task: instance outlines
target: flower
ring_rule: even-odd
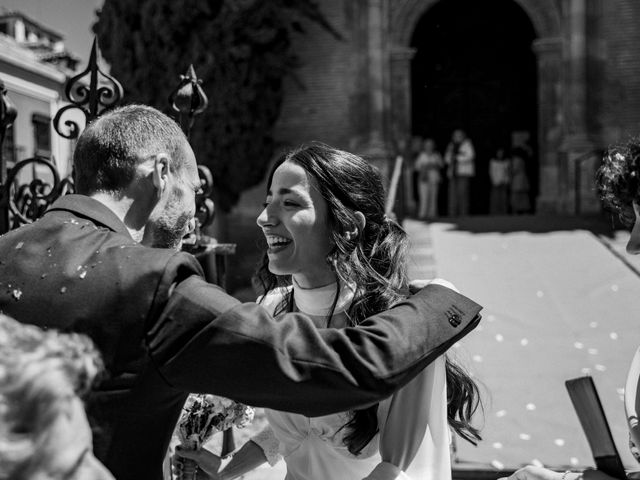
[[[191,449],[198,449],[214,434],[235,426],[241,428],[247,425],[253,420],[254,410],[250,407],[226,398],[208,394],[191,394],[186,400],[181,417],[178,423],[178,433],[182,445]]]

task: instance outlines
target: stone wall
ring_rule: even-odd
[[[306,34],[297,37],[293,48],[302,62],[295,79],[289,78],[286,83],[286,94],[281,114],[275,129],[275,135],[278,142],[288,146],[310,141],[320,141],[342,148],[348,148],[354,136],[354,129],[351,125],[358,123],[357,112],[358,95],[357,91],[359,58],[353,52],[354,28],[359,20],[354,13],[357,2],[350,0],[324,0],[322,3],[323,11],[328,20],[342,35],[343,39],[337,39],[330,33],[315,24],[304,24]]]
[[[604,146],[624,140],[630,136],[640,136],[640,30],[637,25],[640,18],[640,3],[635,0],[602,1],[603,47],[606,60],[604,64],[603,107],[602,117]]]

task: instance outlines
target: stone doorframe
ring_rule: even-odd
[[[537,58],[538,84],[538,146],[540,177],[540,192],[538,202],[538,210],[556,210],[559,196],[559,162],[558,155],[563,137],[563,122],[561,90],[562,86],[562,43],[560,2],[556,0],[514,0],[528,16],[534,28],[537,37],[532,46]],[[440,0],[394,0],[389,3],[389,33],[390,99],[389,133],[392,137],[389,141],[394,142],[411,131],[411,62],[416,50],[410,47],[411,38],[418,22],[426,12]]]

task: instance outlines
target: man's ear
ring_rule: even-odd
[[[167,185],[167,181],[169,173],[169,163],[170,159],[168,155],[164,153],[159,153],[154,158],[154,162],[152,174],[152,178],[153,184],[157,191],[159,196],[163,193]]]

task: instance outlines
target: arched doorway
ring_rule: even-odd
[[[444,150],[454,128],[463,128],[472,140],[476,149],[476,175],[472,184],[471,213],[488,213],[490,184],[488,173],[489,160],[499,146],[510,147],[515,133],[516,138],[528,137],[533,154],[526,167],[531,185],[531,205],[535,205],[538,183],[537,141],[538,111],[537,61],[532,46],[536,34],[531,21],[523,9],[514,0],[494,0],[490,2],[479,2],[475,0],[441,0],[430,7],[415,25],[409,45],[416,51],[411,63],[411,122],[413,135],[434,137],[440,150]],[[441,213],[446,212],[446,191],[442,188]]]

